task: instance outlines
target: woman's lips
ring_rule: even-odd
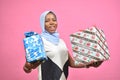
[[[49,26],[50,30],[55,30],[55,26],[50,26],[50,28]]]

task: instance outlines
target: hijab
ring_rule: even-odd
[[[45,38],[46,40],[56,45],[58,45],[59,41],[59,33],[56,31],[53,33],[52,34],[50,33],[46,30],[45,29],[45,18],[48,13],[52,12],[53,13],[52,11],[46,11],[42,13],[40,17],[40,22],[42,30],[41,36]]]

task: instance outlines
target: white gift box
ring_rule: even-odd
[[[88,28],[84,30],[81,30],[70,35],[70,40],[72,45],[73,55],[76,62],[77,63],[87,64],[91,62],[94,62],[108,60],[110,57],[108,47],[106,41],[104,33],[102,30],[97,28],[98,27],[93,26],[93,27]]]

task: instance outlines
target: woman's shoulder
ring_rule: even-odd
[[[60,41],[65,43],[65,41],[61,38],[59,39]]]
[[[61,41],[59,42],[63,44],[66,45],[65,41],[63,41],[65,40],[60,38],[59,40]]]

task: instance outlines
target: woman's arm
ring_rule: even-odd
[[[41,63],[42,62],[38,61],[34,63],[30,63],[26,61],[25,66],[24,64],[23,69],[26,73],[30,73],[32,70],[33,69],[37,68]]]
[[[75,68],[83,68],[88,67],[86,65],[82,64],[80,64],[76,65],[75,62],[69,53],[68,51],[69,64],[70,67]]]
[[[101,65],[103,61],[93,62],[92,62],[88,64],[75,64],[75,61],[74,60],[69,53],[68,51],[69,62],[69,66],[73,68],[83,68],[96,67],[96,68],[100,66]]]
[[[42,62],[40,61],[36,61],[38,62],[32,63],[32,69],[36,69]]]

